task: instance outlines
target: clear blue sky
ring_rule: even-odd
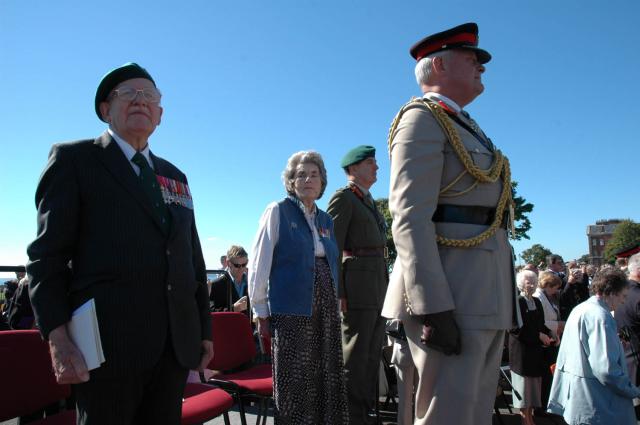
[[[372,190],[375,197],[388,196],[389,162],[386,153],[387,129],[397,109],[412,96],[420,95],[407,49],[421,37],[472,20],[480,25],[480,45],[494,55],[484,76],[485,93],[466,108],[509,159],[520,194],[535,204],[529,241],[514,244],[517,253],[538,242],[569,259],[587,253],[586,225],[603,218],[640,218],[637,187],[640,45],[640,2],[634,1],[392,1],[307,0],[275,1],[52,1],[0,0],[0,142],[3,161],[0,170],[0,264],[23,264],[26,260],[25,248],[36,233],[34,191],[52,142],[95,137],[106,128],[93,112],[93,95],[103,73],[130,60],[147,67],[163,92],[164,120],[151,139],[151,150],[178,165],[188,176],[195,201],[196,217],[208,267],[218,267],[218,258],[232,242],[249,248],[265,205],[284,196],[280,175],[290,153],[311,148],[323,153],[330,179],[325,197],[318,202],[323,209],[332,192],[344,183],[344,175],[338,164],[343,154],[358,143],[378,147],[379,178]]]

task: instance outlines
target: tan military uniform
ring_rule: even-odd
[[[514,306],[515,296],[512,266],[512,251],[504,228],[500,227],[495,234],[476,246],[463,248],[443,246],[436,242],[437,235],[455,239],[465,239],[478,235],[487,229],[488,225],[446,222],[434,222],[432,218],[439,204],[462,206],[496,207],[503,188],[501,178],[493,183],[478,183],[465,169],[431,111],[419,102],[407,107],[391,137],[391,176],[389,206],[393,219],[393,235],[398,253],[382,313],[384,317],[403,319],[413,358],[420,376],[416,397],[415,424],[490,424],[505,330],[514,326]],[[457,356],[446,356],[423,345],[420,339],[424,315],[454,309],[455,319],[461,330],[462,353]],[[476,125],[464,116],[458,115],[464,126],[451,120],[466,150],[479,168],[489,169],[495,154],[492,147],[486,148],[477,137],[490,144],[479,128],[475,136],[470,129]]]

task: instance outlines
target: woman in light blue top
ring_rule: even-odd
[[[613,425],[637,425],[632,402],[633,397],[640,397],[640,388],[634,386],[628,376],[623,349],[618,335],[615,321],[610,312],[623,303],[626,296],[628,283],[625,275],[620,271],[609,270],[596,275],[591,286],[593,296],[573,309],[566,323],[558,357],[548,407],[549,412],[563,416],[568,425],[594,424]]]

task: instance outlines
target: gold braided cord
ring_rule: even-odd
[[[479,245],[490,237],[494,235],[497,230],[501,225],[504,218],[504,213],[507,207],[511,202],[511,188],[510,179],[511,177],[509,163],[505,156],[504,163],[504,167],[502,175],[503,187],[498,203],[492,224],[485,230],[477,236],[467,239],[460,239],[446,238],[440,235],[436,235],[436,242],[442,245],[453,247],[473,247]]]
[[[503,169],[503,163],[505,158],[499,150],[496,150],[494,154],[494,160],[491,166],[488,170],[484,170],[478,167],[473,161],[471,156],[462,143],[460,136],[452,121],[442,107],[436,104],[430,103],[423,100],[418,101],[422,103],[430,110],[445,133],[456,154],[469,174],[481,183],[493,183],[497,181]]]
[[[444,187],[440,189],[439,195],[442,197],[456,197],[465,194],[470,191],[477,186],[478,183],[476,179],[468,188],[462,191],[454,192],[452,190],[453,186],[458,183],[462,177],[469,173],[464,169],[459,175],[448,184]],[[450,191],[453,193],[446,193]]]
[[[471,187],[454,195],[446,195],[442,193],[449,190],[462,176],[464,172],[442,190],[440,195],[444,197],[459,196],[468,192],[479,183],[495,183],[501,176],[503,187],[498,202],[493,222],[488,228],[478,235],[467,239],[460,239],[446,238],[440,235],[436,235],[437,244],[453,247],[473,247],[478,245],[493,236],[502,223],[507,207],[512,204],[511,172],[508,159],[497,149],[494,153],[494,160],[489,169],[483,170],[476,165],[461,141],[460,136],[451,119],[440,105],[415,98],[402,107],[392,122],[388,137],[388,147],[390,156],[395,131],[403,114],[413,105],[422,105],[432,112],[434,117],[445,133],[457,156],[466,170],[476,181]]]
[[[467,188],[461,191],[457,192],[447,193],[446,191],[442,190],[441,189],[440,196],[440,197],[445,198],[451,198],[461,196],[471,191],[477,187],[478,183],[478,181],[474,181],[474,183],[472,184]]]
[[[393,134],[396,130],[402,116],[408,108],[419,100],[413,96],[410,101],[401,107],[401,108],[392,121],[388,134],[388,146],[389,158],[391,158],[391,149],[394,136]]]

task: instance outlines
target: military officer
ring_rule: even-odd
[[[342,315],[342,338],[349,407],[349,418],[352,425],[375,423],[375,418],[370,415],[374,405],[376,381],[384,333],[384,320],[380,315],[388,280],[386,257],[386,225],[383,217],[377,209],[369,190],[377,179],[377,166],[374,147],[362,145],[350,150],[340,162],[348,178],[347,186],[336,191],[329,203],[327,211],[334,219],[334,229],[341,257],[341,272],[339,276],[339,296]]]
[[[398,253],[382,312],[385,317],[401,319],[404,323],[410,349],[419,377],[415,401],[415,424],[490,424],[505,331],[514,326],[518,316],[514,302],[513,258],[506,227],[512,203],[508,161],[464,110],[484,90],[482,75],[492,55],[478,47],[478,26],[472,22],[426,37],[409,50],[416,62],[416,79],[425,96],[405,104],[394,120],[389,135],[391,173],[389,205],[393,220],[392,232]]]

